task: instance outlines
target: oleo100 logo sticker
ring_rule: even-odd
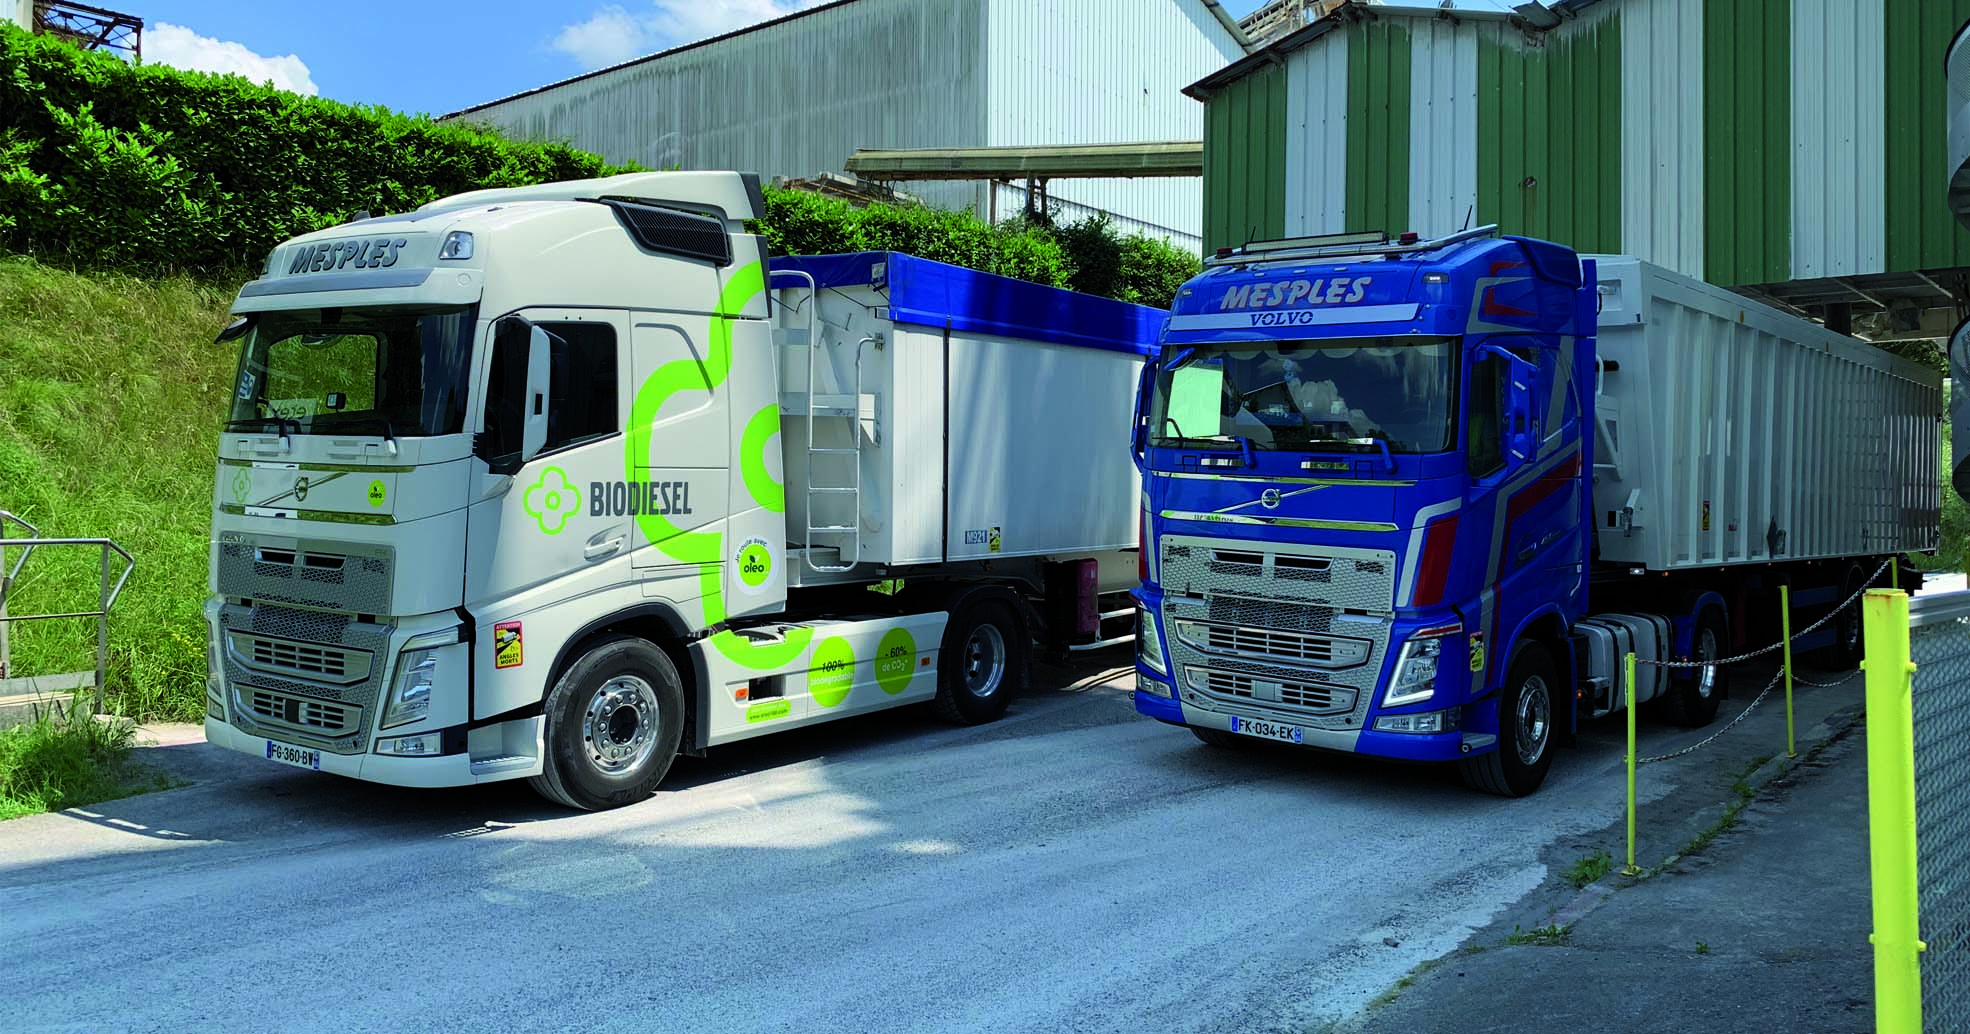
[[[768,541],[759,537],[752,537],[742,543],[734,558],[741,589],[749,595],[757,595],[763,592],[772,580],[774,560]]]

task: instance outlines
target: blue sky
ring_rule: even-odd
[[[576,0],[559,4],[505,0],[349,0],[312,6],[239,0],[143,0],[141,4],[95,1],[101,6],[133,10],[146,20],[144,47],[146,62],[240,73],[287,88],[354,103],[381,104],[403,111],[442,114],[543,85],[596,68],[775,17],[824,0]],[[1225,7],[1240,18],[1263,0],[1224,0]]]

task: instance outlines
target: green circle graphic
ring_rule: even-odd
[[[770,551],[763,543],[749,543],[741,550],[738,559],[740,577],[743,583],[752,588],[760,588],[771,578],[773,561]]]
[[[917,654],[913,637],[907,629],[899,627],[885,633],[878,646],[874,663],[876,679],[883,692],[893,696],[904,692],[910,685],[915,673]]]
[[[854,663],[853,649],[846,639],[832,638],[821,642],[815,649],[808,680],[811,697],[820,707],[827,708],[838,706],[847,698],[853,685]]]
[[[368,492],[367,496],[369,504],[374,508],[380,508],[387,499],[387,488],[384,482],[380,480],[373,480],[368,487]]]

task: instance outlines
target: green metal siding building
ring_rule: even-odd
[[[1206,105],[1204,234],[1207,249],[1271,237],[1373,229],[1439,234],[1484,223],[1569,244],[1584,252],[1622,252],[1813,312],[1831,305],[1900,314],[1900,331],[1945,321],[1965,296],[1970,237],[1947,208],[1945,47],[1970,14],[1970,0],[1549,0],[1543,5],[1503,0],[1454,0],[1448,8],[1347,0],[1325,16],[1186,90]]]

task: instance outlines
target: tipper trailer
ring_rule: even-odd
[[[1105,620],[1133,620],[1136,474],[1125,448],[1139,372],[1166,313],[890,253],[773,259],[744,222],[764,215],[756,176],[669,172],[467,193],[400,215],[344,224],[282,243],[232,306],[241,355],[214,488],[207,738],[259,757],[380,783],[431,788],[526,777],[548,798],[586,810],[633,802],[658,784],[676,755],[858,713],[919,702],[962,724],[996,719],[1025,679],[1035,638],[1056,649],[1101,638]]]
[[[1939,532],[1940,374],[1823,326],[1632,257],[1590,255],[1485,228],[1431,241],[1376,233],[1258,243],[1220,252],[1179,292],[1158,359],[1145,370],[1136,440],[1144,524],[1135,704],[1140,712],[1226,747],[1259,738],[1396,759],[1457,763],[1470,786],[1510,796],[1534,792],[1577,723],[1624,707],[1623,657],[1641,658],[1635,697],[1687,726],[1710,723],[1726,687],[1722,666],[1663,667],[1721,659],[1778,641],[1779,586],[1789,586],[1801,629],[1825,617],[1909,553],[1934,550]],[[1860,658],[1859,607],[1846,607],[1794,645],[1846,667]]]

